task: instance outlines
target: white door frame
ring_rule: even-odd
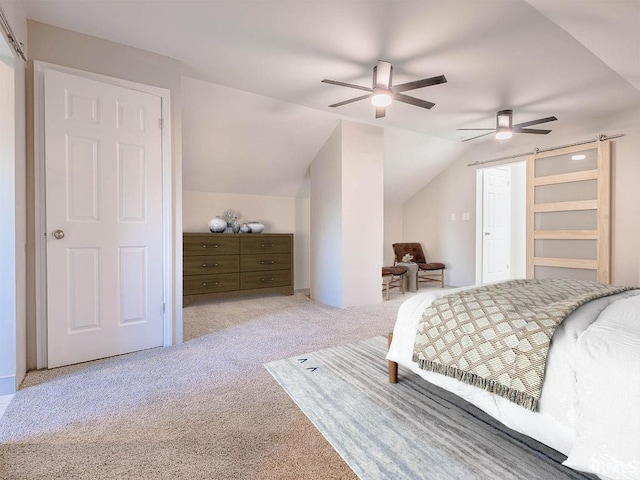
[[[3,104],[0,122],[0,126],[3,130],[1,134],[4,138],[0,140],[0,168],[4,172],[0,177],[0,214],[3,220],[3,226],[0,232],[0,289],[0,351],[0,396],[15,393],[17,388],[17,356],[18,342],[16,333],[18,321],[18,293],[20,288],[16,277],[19,258],[16,240],[20,238],[17,222],[18,206],[16,202],[16,170],[17,166],[16,149],[16,65],[19,69],[18,59],[5,36],[5,30],[0,27],[0,55],[7,58],[7,79],[10,86],[5,83],[3,78],[2,88],[10,91],[8,109]]]
[[[483,184],[483,168],[478,168],[476,172],[476,251],[475,260],[476,258],[475,279],[475,284],[478,285],[482,283],[483,273],[483,204],[484,191]]]
[[[173,305],[172,288],[173,284],[172,257],[172,188],[171,127],[170,90],[121,79],[38,61],[34,61],[34,141],[35,215],[35,268],[37,369],[47,368],[47,317],[46,246],[45,158],[44,102],[44,72],[49,69],[151,94],[160,97],[163,123],[162,136],[162,170],[163,254],[163,291],[164,301],[163,330],[163,346],[173,345]]]

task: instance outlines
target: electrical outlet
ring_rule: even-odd
[[[455,213],[451,213],[451,221],[456,221],[456,215]]]
[[[466,221],[470,220],[470,213],[468,212],[466,212],[462,214],[462,220],[464,221]]]

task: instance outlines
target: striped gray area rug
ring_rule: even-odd
[[[381,336],[353,344],[336,347],[265,364],[267,369],[359,477],[364,480],[380,480],[517,479],[597,479],[560,465],[566,457],[551,448],[507,428],[464,400],[421,379],[417,375],[401,369],[400,384],[388,384],[386,354],[386,339]]]

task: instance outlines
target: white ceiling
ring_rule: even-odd
[[[183,184],[186,190],[289,196],[307,193],[299,190],[307,185],[301,183],[307,172],[309,164],[338,123],[336,115],[315,110],[305,107],[187,77],[182,80],[183,122],[183,155],[184,159]]]
[[[640,90],[640,2],[636,0],[617,1],[613,0],[605,1],[563,0],[526,0],[549,19],[560,26],[581,43],[611,68],[632,84],[636,89]]]
[[[385,127],[385,198],[400,204],[476,142],[493,142],[491,137],[461,144],[455,128],[494,127],[496,110],[512,107],[516,123],[552,115],[560,119],[549,126],[605,116],[640,106],[640,52],[640,1],[511,1],[422,0],[413,2],[381,1],[126,1],[25,0],[28,18],[177,58],[186,64],[183,86],[183,141],[184,189],[192,190],[285,195],[302,195],[309,163],[341,117]],[[375,120],[373,108],[366,100],[331,110],[327,105],[359,95],[358,91],[320,83],[325,78],[370,86],[372,68],[377,59],[389,60],[394,65],[394,84],[445,73],[449,83],[406,93],[435,102],[437,107],[427,110],[403,104],[392,104],[385,119]]]

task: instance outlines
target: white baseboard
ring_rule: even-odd
[[[12,394],[16,392],[16,375],[10,375],[1,377],[0,378],[0,395],[7,395]]]

